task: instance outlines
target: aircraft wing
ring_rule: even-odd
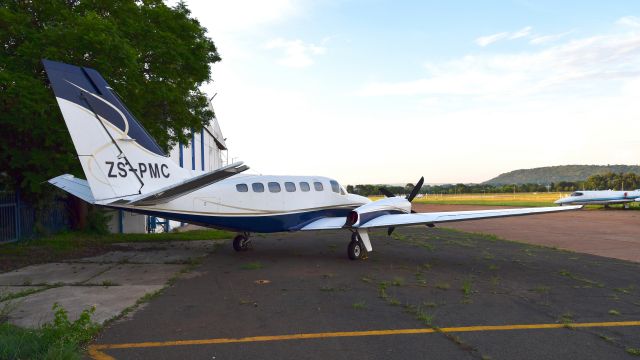
[[[426,224],[433,224],[458,221],[474,220],[492,218],[531,215],[573,210],[582,208],[582,204],[574,206],[527,208],[487,210],[462,211],[442,212],[399,214],[382,215],[367,222],[356,228],[364,229],[382,227],[392,227]],[[300,230],[326,230],[343,228],[347,217],[321,218],[305,226]]]
[[[506,209],[466,211],[440,212],[387,215],[382,215],[360,226],[362,228],[369,228],[395,226],[403,226],[425,224],[432,224],[448,222],[494,218],[529,215],[565,211],[578,209],[582,207],[580,204],[576,206],[550,207]]]
[[[192,178],[187,180],[158,190],[133,199],[126,205],[142,206],[160,204],[165,203],[194,191],[232,176],[244,171],[250,168],[241,162],[238,162]]]

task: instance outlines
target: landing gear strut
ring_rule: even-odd
[[[367,259],[367,251],[361,239],[357,232],[353,232],[351,237],[351,241],[348,246],[348,255],[349,259],[353,260],[362,259]]]
[[[242,233],[244,234],[239,234],[234,238],[233,243],[233,247],[235,251],[246,251],[249,247],[250,244],[249,233]]]

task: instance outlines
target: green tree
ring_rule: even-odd
[[[21,188],[34,195],[44,192],[42,182],[54,176],[67,172],[81,174],[79,163],[52,92],[48,87],[41,62],[42,58],[95,68],[99,71],[122,98],[132,112],[165,150],[179,141],[186,141],[185,131],[189,129],[199,130],[213,114],[208,110],[206,97],[198,87],[211,79],[211,64],[220,60],[214,42],[206,36],[206,30],[191,15],[184,2],[170,8],[160,0],[58,0],[40,1],[0,0],[0,126],[0,174],[9,186]]]

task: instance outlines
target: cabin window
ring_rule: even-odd
[[[294,192],[296,191],[296,187],[294,183],[292,182],[285,182],[284,184],[287,192]]]
[[[333,192],[338,193],[340,192],[340,187],[337,181],[331,179],[330,184]]]
[[[310,187],[309,183],[305,182],[301,182],[299,183],[301,191],[306,192],[310,191]]]
[[[269,191],[273,193],[276,193],[281,192],[281,187],[279,183],[277,182],[269,182],[268,185]]]
[[[323,185],[321,182],[314,182],[314,187],[316,191],[322,191],[324,190]]]
[[[581,196],[584,194],[581,192],[575,192],[570,195],[572,197]]]
[[[248,188],[247,184],[237,184],[236,187],[237,191],[240,192],[248,192]]]
[[[252,190],[255,192],[264,192],[264,187],[263,183],[253,183],[252,186]]]

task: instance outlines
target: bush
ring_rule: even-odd
[[[78,319],[72,322],[68,318],[68,312],[57,303],[53,305],[54,321],[43,325],[40,329],[25,329],[6,323],[0,325],[0,359],[81,359],[81,347],[87,343],[96,335],[100,328],[98,324],[92,322],[91,317],[95,311],[93,307],[83,311]]]

